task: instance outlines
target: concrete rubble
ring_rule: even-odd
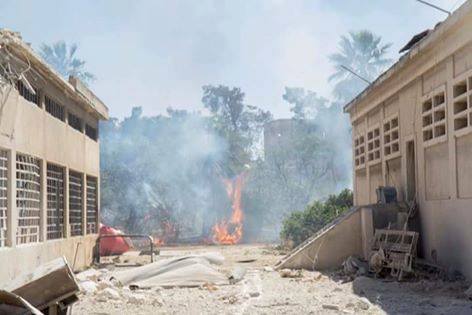
[[[84,292],[74,309],[73,314],[85,314],[96,313],[119,314],[127,313],[142,314],[169,313],[173,314],[200,313],[210,314],[231,313],[293,313],[332,314],[340,313],[349,314],[389,314],[422,313],[434,314],[445,313],[465,314],[472,309],[472,303],[466,298],[464,293],[469,288],[461,282],[424,281],[416,282],[388,282],[363,276],[354,276],[353,281],[346,282],[337,276],[339,272],[326,272],[284,269],[275,271],[272,267],[280,257],[274,251],[268,252],[267,246],[249,245],[218,247],[224,260],[218,260],[221,264],[209,264],[214,269],[227,277],[245,271],[241,280],[229,285],[220,285],[208,283],[192,287],[153,286],[145,288],[137,286],[129,286],[136,281],[130,278],[123,283],[111,280],[122,268],[114,270],[91,270],[78,275],[82,279],[81,286],[89,286],[91,281],[96,283],[96,291],[89,293]],[[163,251],[164,261],[171,259],[178,261],[177,257],[200,257],[216,248],[208,247],[193,252],[185,251],[171,258]],[[248,255],[259,258],[251,263],[238,263]],[[281,273],[287,273],[290,277],[282,277]],[[138,269],[143,267],[122,269]],[[155,267],[147,267],[155,271]]]

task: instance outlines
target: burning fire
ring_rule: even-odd
[[[160,237],[154,237],[154,244],[158,246],[162,246],[167,245],[170,243],[168,242],[176,241],[178,237],[178,229],[172,222],[168,221],[162,221],[160,225],[161,225],[161,230]]]
[[[213,226],[213,240],[215,243],[228,245],[237,244],[241,239],[243,235],[243,211],[241,201],[242,190],[244,183],[244,172],[231,180],[227,179],[223,179],[227,194],[232,203],[232,214],[230,220],[223,220]]]

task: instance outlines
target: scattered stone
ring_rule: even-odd
[[[348,276],[354,276],[352,277],[365,275],[367,274],[368,266],[369,268],[368,263],[355,256],[350,256],[342,263],[344,274]]]
[[[209,291],[209,292],[213,292],[218,290],[218,287],[211,283],[206,283],[204,284],[199,288],[204,289],[205,289]]]
[[[254,291],[256,292],[251,292],[250,291],[249,296],[253,298],[258,297],[260,296],[260,292]]]
[[[465,294],[467,298],[472,300],[472,286],[470,286],[465,292]]]
[[[99,291],[107,288],[111,288],[115,287],[115,284],[111,281],[103,279],[97,283]]]
[[[133,293],[135,294],[130,294],[127,296],[128,300],[129,303],[134,304],[142,304],[146,302],[146,296],[143,294],[139,294]]]
[[[115,290],[111,288],[105,288],[104,290],[100,291],[98,295],[99,295],[98,298],[108,300],[116,300],[120,299],[120,294]]]
[[[313,279],[316,280],[316,281],[321,279],[322,277],[322,273],[321,273],[317,271],[316,270],[313,274]]]
[[[93,281],[89,280],[85,280],[85,281],[80,282],[80,287],[83,292],[88,295],[90,294],[94,294],[98,289],[98,284]]]
[[[357,303],[357,307],[362,310],[368,310],[371,306],[371,305],[370,301],[366,298],[363,297],[359,299]]]
[[[346,308],[354,308],[355,306],[355,304],[351,302],[350,302],[346,304],[345,307]]]
[[[269,266],[265,266],[264,269],[264,271],[269,272],[275,271],[274,270],[274,268]]]
[[[322,307],[324,309],[330,310],[334,310],[338,311],[340,310],[339,306],[330,304],[323,304]]]
[[[89,269],[88,269],[75,275],[77,279],[77,280],[81,281],[90,280],[97,280],[100,275],[101,277],[101,272],[98,271],[98,270],[91,268]]]
[[[302,271],[303,270],[295,270],[287,269],[283,269],[279,271],[280,276],[283,278],[300,278],[303,276]]]

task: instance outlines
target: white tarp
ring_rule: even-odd
[[[215,252],[201,255],[190,255],[165,259],[140,267],[130,269],[113,273],[111,278],[118,280],[123,285],[140,288],[167,287],[194,287],[203,285],[207,283],[217,285],[229,284],[228,277],[211,266],[211,264],[221,264],[225,258]]]

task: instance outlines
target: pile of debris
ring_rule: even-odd
[[[65,258],[63,257],[52,261],[39,267],[30,273],[26,273],[18,277],[14,280],[2,286],[3,290],[0,293],[0,314],[24,314],[26,309],[29,313],[40,314],[45,311],[60,314],[65,313],[69,306],[78,301],[79,285],[74,275]]]
[[[158,293],[162,288],[189,287],[213,288],[217,286],[234,284],[242,279],[246,272],[245,268],[237,268],[227,275],[219,271],[214,267],[223,263],[224,257],[218,253],[206,253],[199,255],[189,255],[164,258],[152,263],[142,266],[130,268],[120,268],[110,265],[106,268],[96,269],[92,268],[74,275],[65,258],[56,259],[38,268],[31,273],[22,275],[7,285],[0,293],[0,314],[25,314],[25,309],[32,314],[54,313],[65,314],[74,302],[78,301],[81,294],[92,296],[96,302],[108,302],[119,301],[131,304],[150,304],[154,306],[163,305]]]

